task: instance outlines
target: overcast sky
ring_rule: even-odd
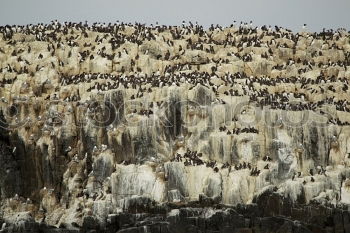
[[[230,25],[234,20],[248,22],[252,19],[254,26],[269,25],[276,25],[286,27],[295,31],[300,31],[303,23],[308,24],[308,31],[320,31],[324,28],[331,28],[336,29],[342,27],[350,30],[350,0],[239,0],[127,0],[121,1],[117,0],[4,0],[0,0],[1,4],[0,11],[0,25],[12,24],[47,23],[57,18],[60,22],[69,21],[79,22],[87,20],[89,23],[94,22],[110,22],[114,23],[118,20],[125,22],[140,22],[148,24],[153,23],[157,21],[161,24],[174,25],[180,25],[182,20],[189,21],[197,21],[202,25],[207,26],[211,24]]]

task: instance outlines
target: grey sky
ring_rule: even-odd
[[[350,30],[350,0],[239,0],[131,0],[55,0],[1,0],[0,17],[0,25],[11,24],[47,23],[56,18],[61,22],[68,21],[78,22],[86,20],[90,22],[114,22],[118,20],[126,22],[140,22],[149,24],[157,21],[161,24],[174,25],[180,25],[183,20],[197,21],[202,25],[207,26],[211,24],[230,25],[234,20],[248,22],[253,19],[253,25],[260,26],[265,24],[282,26],[296,31],[300,31],[302,23],[307,23],[309,31],[321,31],[323,27],[336,29],[342,27]]]

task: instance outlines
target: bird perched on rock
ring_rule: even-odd
[[[107,148],[107,145],[102,144],[101,147],[101,151],[103,151],[107,150],[108,146]]]
[[[313,169],[310,169],[309,172],[312,177],[314,174]]]
[[[69,145],[65,150],[65,152],[70,152],[72,149],[71,145],[70,147]]]
[[[5,221],[2,225],[0,232],[6,231],[5,230],[7,225]]]
[[[272,159],[267,155],[263,157],[263,161],[272,161]]]

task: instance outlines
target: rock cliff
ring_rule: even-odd
[[[311,33],[306,32],[294,33],[284,28],[252,27],[247,24],[227,27],[211,26],[208,30],[198,25],[166,26],[147,26],[140,24],[108,24],[59,23],[55,21],[48,25],[0,26],[0,125],[0,214],[1,232],[261,232],[350,232],[349,208],[350,200],[350,108],[349,104],[350,54],[349,33],[342,29]]]

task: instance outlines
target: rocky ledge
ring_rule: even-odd
[[[27,212],[22,212],[18,213],[14,222],[9,225],[5,223],[2,232],[36,232],[49,233],[53,232],[60,233],[93,233],[97,232],[106,233],[118,232],[129,233],[170,233],[174,232],[178,233],[193,232],[254,233],[252,232],[265,233],[273,233],[277,232],[290,233],[310,233],[314,232],[323,233],[331,233],[350,232],[350,214],[346,205],[321,205],[318,203],[312,203],[307,205],[293,202],[274,192],[278,188],[276,187],[257,196],[251,204],[239,204],[234,207],[221,204],[210,198],[201,196],[198,201],[184,204],[174,204],[170,203],[158,204],[151,200],[146,198],[134,198],[131,206],[128,210],[107,215],[105,224],[101,225],[97,219],[93,216],[84,216],[81,226],[74,222],[68,225],[63,223],[58,226],[52,226],[48,225],[44,222],[36,222],[31,214]]]

